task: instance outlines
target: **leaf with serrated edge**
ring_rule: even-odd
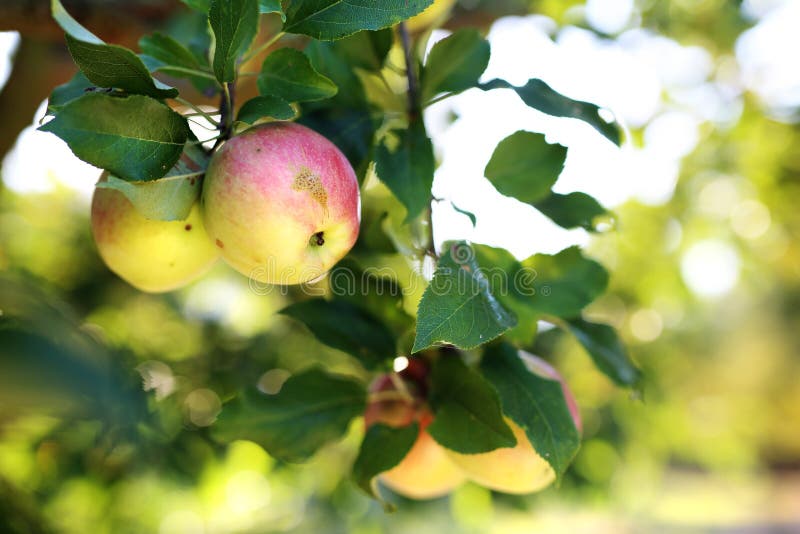
[[[353,467],[353,476],[357,484],[361,488],[369,495],[375,498],[381,498],[375,487],[374,480],[376,476],[397,466],[405,457],[414,445],[419,433],[419,426],[415,423],[405,427],[397,428],[379,423],[373,425],[367,430]]]
[[[593,323],[577,318],[567,322],[565,326],[588,352],[598,369],[619,385],[636,386],[641,378],[641,373],[629,357],[614,328],[604,324]]]
[[[350,378],[329,374],[315,367],[290,377],[276,395],[266,395],[254,390],[250,390],[224,406],[216,423],[212,428],[212,436],[225,442],[241,439],[251,440],[262,446],[271,455],[286,462],[301,462],[307,459],[323,446],[339,439],[344,435],[352,419],[363,413],[366,406],[366,387]]]
[[[288,120],[294,118],[296,114],[294,109],[287,101],[275,96],[259,96],[245,102],[240,109],[236,120],[242,122],[252,124],[261,119],[266,118],[271,118],[279,120]]]
[[[270,54],[262,64],[262,69],[257,82],[260,94],[277,96],[289,102],[299,102],[323,100],[335,96],[339,90],[331,80],[317,72],[313,67],[308,57],[302,52],[292,48],[282,48]]]
[[[54,133],[65,141],[79,158],[126,180],[137,181],[155,180],[165,175],[179,159],[189,134],[189,129],[185,119],[163,104],[146,96],[134,95],[123,98],[94,93],[88,93],[63,107],[56,118],[40,127],[42,131]]]
[[[389,27],[420,13],[432,4],[434,0],[382,0],[378,3],[374,0],[290,0],[284,2],[286,18],[283,30],[288,33],[299,33],[321,40],[334,40],[343,38],[362,30],[377,30]]]
[[[105,44],[102,40],[78,23],[65,9],[59,0],[51,0],[51,12],[54,19],[65,32],[77,39],[88,43],[101,44]]]
[[[395,130],[391,133],[398,141],[395,147],[390,148],[390,139],[384,138],[377,148],[375,156],[375,170],[378,177],[404,205],[407,211],[406,222],[416,218],[429,206],[435,168],[435,162],[432,143],[425,130],[422,120],[416,120],[406,130]]]
[[[516,318],[503,307],[491,291],[490,281],[479,267],[472,247],[464,242],[449,242],[434,275],[419,304],[416,334],[413,352],[418,352],[437,343],[449,343],[464,349],[470,349],[490,341],[516,325]]]
[[[213,65],[213,69],[218,81],[223,82],[233,82],[236,77],[237,60],[249,47],[256,35],[258,28],[258,5],[257,0],[212,0],[209,9],[209,22],[216,39],[216,44]]]
[[[545,141],[544,135],[525,131],[518,131],[499,143],[485,169],[485,175],[501,194],[531,204],[548,196],[563,169],[567,154],[567,149],[559,144],[550,144]]]
[[[340,299],[331,301],[318,298],[292,304],[280,312],[305,324],[319,341],[329,346],[352,355],[368,368],[373,369],[395,358],[395,340],[390,330],[374,315],[351,303]]]
[[[487,67],[490,59],[490,45],[475,29],[463,29],[436,43],[430,53],[424,69],[422,79],[423,101],[427,101],[442,92],[452,92],[457,93],[476,86],[481,76]]]
[[[597,200],[587,194],[580,192],[575,192],[567,194],[552,193],[548,196],[534,203],[534,207],[561,227],[569,229],[580,227],[591,232],[597,231],[595,221],[597,217],[608,215],[609,213]]]
[[[130,182],[108,175],[105,181],[98,182],[97,187],[117,190],[126,196],[139,214],[148,219],[154,220],[177,221],[186,219],[201,192],[202,180],[200,175],[190,176],[204,171],[208,162],[208,157],[198,145],[187,145],[182,156],[166,177],[154,181],[144,182]]]
[[[536,452],[552,466],[558,478],[562,476],[572,460],[580,445],[580,437],[573,420],[559,382],[541,377],[529,371],[520,359],[515,348],[504,343],[490,347],[484,355],[481,364],[481,370],[488,381],[493,384],[499,395],[504,413],[523,429]]]
[[[497,89],[510,89],[516,92],[525,104],[546,114],[558,117],[573,118],[586,122],[614,144],[620,145],[621,139],[621,134],[619,126],[616,122],[608,123],[600,114],[600,108],[596,105],[571,99],[557,92],[540,79],[531,79],[523,86],[517,87],[502,79],[496,79],[477,86],[482,90],[487,91]]]
[[[435,361],[431,374],[431,401],[435,414],[434,421],[426,428],[430,435],[441,445],[458,453],[471,454],[487,452],[503,447],[512,447],[517,443],[513,432],[503,419],[499,397],[490,384],[477,372],[467,367],[456,354],[446,354]]]

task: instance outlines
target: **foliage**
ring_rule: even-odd
[[[154,370],[139,368],[153,394],[128,387],[133,371],[128,361],[75,327],[29,326],[26,314],[4,301],[0,327],[4,347],[2,376],[12,385],[38,381],[38,368],[19,365],[23,355],[52,371],[83,369],[79,356],[100,353],[101,370],[113,378],[92,380],[94,368],[78,374],[89,384],[107,386],[98,392],[66,372],[47,375],[46,386],[56,397],[46,408],[62,408],[68,417],[98,420],[109,427],[109,448],[130,446],[129,464],[137,464],[165,443],[204,451],[246,440],[255,442],[274,458],[288,463],[305,461],[344,437],[369,403],[368,382],[403,357],[429,363],[427,402],[435,416],[428,432],[444,448],[471,455],[516,444],[504,415],[522,427],[538,453],[563,477],[581,442],[559,386],[525,369],[516,350],[536,348],[539,326],[556,327],[575,336],[600,371],[620,386],[639,386],[641,375],[612,327],[587,321],[582,314],[607,288],[606,269],[576,248],[519,260],[504,250],[457,240],[438,247],[431,237],[431,193],[437,161],[423,117],[427,106],[467,90],[512,90],[527,105],[549,115],[582,121],[613,144],[621,144],[620,125],[603,120],[597,105],[570,99],[536,78],[519,87],[500,79],[481,82],[491,54],[489,43],[476,29],[461,29],[436,44],[424,59],[425,36],[410,37],[402,22],[430,6],[431,0],[385,2],[379,10],[370,2],[217,0],[185,2],[206,19],[213,37],[199,54],[195,44],[158,33],[140,39],[141,54],[102,41],[71,18],[58,0],[52,0],[53,16],[66,33],[68,48],[80,71],[71,81],[53,90],[48,106],[49,121],[39,128],[62,138],[79,158],[110,173],[99,186],[121,191],[144,217],[160,220],[182,220],[197,200],[207,160],[222,142],[256,123],[295,119],[329,137],[344,152],[364,182],[364,216],[360,241],[345,261],[357,291],[336,291],[336,271],[321,283],[323,296],[314,299],[298,290],[279,300],[282,327],[314,337],[323,348],[316,358],[302,352],[307,346],[285,351],[304,363],[291,366],[292,375],[267,394],[253,369],[268,365],[256,355],[279,341],[277,333],[253,340],[248,348],[198,359],[231,359],[216,376],[207,376],[202,401],[189,408],[193,429],[175,428],[182,407],[159,398]],[[553,193],[569,148],[547,143],[542,135],[521,131],[500,143],[484,173],[499,192],[531,205],[563,227],[593,229],[606,209],[585,193]],[[400,428],[374,425],[364,435],[352,469],[357,485],[374,496],[373,478],[402,460],[419,428],[414,423]],[[220,99],[218,112],[205,112],[153,75],[182,79]],[[237,106],[235,89],[245,75],[243,65],[270,49],[256,74],[258,95]],[[217,130],[211,139],[196,139],[189,131],[189,120],[204,115]],[[281,21],[281,30],[259,42],[259,14]],[[405,57],[402,90],[391,89],[399,80],[389,57]],[[424,264],[435,265],[432,276],[414,300],[412,285],[424,279]],[[271,49],[287,34],[301,35],[288,46]],[[99,415],[71,402],[88,397]],[[23,292],[12,279],[2,297]],[[392,195],[387,199],[371,193],[384,185]],[[402,265],[410,274],[397,269],[384,277],[386,265]],[[91,346],[74,352],[64,339]],[[374,88],[386,86],[379,99]]]

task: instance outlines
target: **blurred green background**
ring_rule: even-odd
[[[674,183],[656,197],[633,193],[619,196],[615,229],[586,240],[589,252],[611,270],[611,289],[588,313],[619,328],[647,378],[643,399],[614,387],[571,340],[543,334],[538,348],[561,369],[580,404],[584,423],[583,445],[562,486],[529,497],[510,497],[467,484],[448,498],[427,502],[404,501],[392,516],[362,494],[348,478],[362,428],[356,422],[346,440],[326,448],[307,465],[281,465],[253,443],[215,444],[207,433],[223,402],[244,384],[258,383],[266,390],[290,373],[320,360],[336,372],[362,373],[345,355],[320,345],[303,327],[274,314],[288,299],[279,292],[256,296],[243,278],[221,265],[197,284],[165,296],[144,295],[124,284],[101,264],[88,229],[88,198],[98,173],[70,159],[70,151],[51,136],[31,131],[35,112],[54,85],[67,80],[74,69],[59,34],[38,4],[13,1],[0,9],[0,111],[4,124],[0,143],[0,277],[0,343],[0,531],[23,533],[196,533],[610,532],[800,532],[800,223],[800,69],[795,58],[799,36],[778,31],[800,22],[799,2],[763,1],[484,1],[462,1],[447,27],[474,25],[488,29],[497,17],[536,13],[556,47],[566,47],[576,31],[596,50],[616,50],[627,60],[607,67],[621,86],[642,87],[640,65],[661,73],[678,68],[657,54],[643,58],[629,45],[636,35],[700,52],[706,66],[683,65],[681,81],[702,70],[699,82],[661,83],[650,111],[634,116],[597,97],[630,125],[628,150],[643,155],[658,136],[681,146],[687,130],[657,120],[675,112],[694,117],[693,139],[662,162],[674,166]],[[81,18],[107,40],[129,45],[153,27],[178,32],[191,23],[178,3],[135,1],[122,8],[112,2],[72,2]],[[614,184],[614,168],[596,164],[590,182]],[[441,214],[442,235],[460,232]],[[519,47],[520,60],[537,51]],[[656,177],[633,173],[643,183]]]

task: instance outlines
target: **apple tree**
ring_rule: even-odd
[[[359,0],[183,0],[202,23],[183,41],[162,33],[142,36],[138,52],[104,41],[77,23],[57,0],[51,6],[79,71],[69,82],[54,89],[48,103],[49,119],[39,128],[62,138],[79,158],[105,171],[95,193],[91,225],[98,248],[109,268],[142,291],[167,292],[197,279],[220,258],[249,279],[252,291],[284,290],[292,302],[279,313],[303,326],[323,344],[347,354],[360,370],[356,377],[332,371],[323,359],[291,375],[278,391],[262,392],[249,372],[238,373],[206,438],[215,445],[251,439],[280,461],[303,462],[328,443],[341,439],[353,422],[364,416],[367,425],[352,471],[353,481],[376,499],[386,499],[377,482],[415,499],[445,495],[467,479],[505,493],[532,493],[561,478],[579,448],[581,423],[574,397],[556,370],[532,354],[541,325],[573,335],[600,371],[621,387],[638,387],[640,375],[612,327],[587,321],[581,311],[605,291],[607,271],[576,248],[521,259],[502,249],[461,240],[437,243],[432,218],[432,188],[437,162],[425,122],[428,107],[463,91],[511,91],[529,107],[549,115],[582,122],[610,143],[621,144],[621,129],[594,104],[568,99],[537,78],[521,85],[483,77],[491,55],[490,43],[476,29],[460,28],[425,52],[431,28],[445,19],[451,2],[427,0]],[[499,143],[484,173],[499,192],[529,204],[561,227],[593,230],[607,211],[586,193],[553,193],[569,147],[547,143],[541,134],[521,130]],[[216,109],[188,100],[164,81],[177,81],[218,102]],[[243,81],[256,79],[257,93],[241,98]],[[192,123],[202,123],[211,133],[205,138],[193,133]],[[305,276],[281,275],[310,268]]]

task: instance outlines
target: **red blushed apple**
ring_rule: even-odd
[[[318,278],[332,268],[353,246],[359,233],[360,213],[360,191],[355,173],[348,161],[335,145],[323,136],[304,126],[287,122],[275,122],[251,128],[227,141],[213,157],[208,168],[203,187],[203,215],[210,239],[220,251],[224,260],[239,272],[261,283],[286,285],[303,283]]]
[[[391,400],[377,400],[370,403],[365,413],[365,423],[367,427],[378,422],[397,427],[407,426],[415,420],[419,423],[419,434],[412,448],[398,465],[380,475],[380,480],[398,494],[415,499],[430,499],[444,496],[463,483],[466,478],[462,472],[448,457],[443,447],[432,438],[426,429],[433,420],[433,416],[426,408],[418,406],[414,400]],[[369,389],[371,393],[397,392],[389,376],[385,375],[378,378]]]
[[[164,221],[145,219],[122,193],[112,189],[96,188],[93,196],[91,214],[91,228],[99,253],[109,269],[133,286],[143,291],[155,293],[170,291],[182,287],[204,274],[219,257],[219,253],[210,241],[204,229],[198,206],[194,205],[186,221]]]
[[[506,493],[521,494],[530,493],[541,490],[550,485],[555,479],[555,473],[549,463],[535,451],[524,430],[506,416],[505,421],[512,430],[517,441],[517,445],[513,447],[501,448],[485,453],[475,454],[463,454],[447,450],[448,455],[466,474],[469,479],[488,488]],[[558,372],[545,361],[521,350],[519,356],[531,372],[548,379],[559,381],[569,410],[576,428],[580,434],[582,428],[582,424],[575,399]]]

